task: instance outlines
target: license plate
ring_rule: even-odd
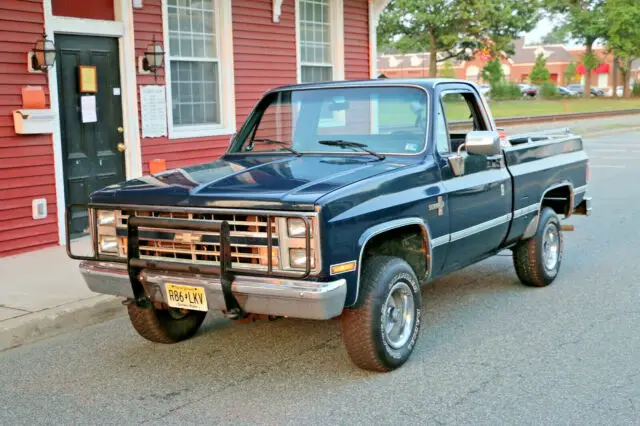
[[[208,311],[208,306],[204,289],[200,287],[196,287],[190,286],[165,283],[165,287],[167,295],[167,303],[170,307],[202,311]]]

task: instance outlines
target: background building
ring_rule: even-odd
[[[584,83],[584,68],[579,65],[585,49],[570,49],[563,45],[525,46],[523,40],[519,39],[515,43],[515,50],[514,54],[505,59],[501,59],[503,70],[508,80],[517,83],[528,82],[528,77],[533,67],[538,54],[543,54],[547,61],[547,67],[550,72],[550,80],[560,85],[564,85],[572,83]],[[378,56],[378,72],[389,78],[424,77],[428,76],[429,70],[429,53],[409,53],[407,54],[382,54]],[[601,65],[592,71],[592,86],[609,92],[613,87],[613,55],[600,48],[594,48],[594,54],[601,60]],[[481,82],[480,72],[487,62],[486,58],[477,55],[469,61],[454,60],[450,61],[456,77],[476,82]],[[577,65],[577,72],[572,81],[567,81],[565,77],[565,71],[572,61]],[[632,67],[631,80],[636,81],[640,80],[640,60],[636,60]],[[617,85],[622,85],[622,74],[618,75]],[[439,71],[445,66],[445,62],[438,62]]]
[[[223,154],[232,135],[265,91],[279,85],[322,80],[365,79],[376,75],[375,21],[389,0],[1,0],[0,5],[0,257],[63,242],[65,231],[64,207],[70,203],[85,203],[90,192],[125,179],[139,177],[153,169],[172,168],[213,160]],[[43,71],[32,68],[32,49],[45,36],[56,46],[55,66]],[[153,72],[144,62],[145,50],[165,51],[163,65]]]

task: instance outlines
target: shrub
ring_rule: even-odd
[[[488,61],[487,65],[482,69],[481,74],[482,79],[488,83],[492,88],[496,85],[504,83],[505,76],[500,62],[498,58]]]
[[[530,81],[534,84],[541,84],[549,80],[550,76],[550,72],[546,66],[547,61],[542,53],[541,53],[536,56],[535,63],[533,67],[529,76]]]
[[[638,81],[634,82],[631,92],[631,96],[634,97],[640,97],[640,82],[636,82]]]
[[[509,83],[498,83],[492,86],[489,95],[492,100],[513,100],[520,99],[522,95],[520,89],[515,84]]]
[[[541,98],[546,99],[556,99],[562,96],[558,92],[557,88],[555,84],[551,82],[543,82],[539,87],[539,94]]]

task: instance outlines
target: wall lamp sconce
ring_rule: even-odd
[[[164,67],[164,57],[165,53],[163,50],[162,45],[155,40],[155,36],[154,34],[152,43],[148,45],[146,49],[142,58],[141,67],[143,71],[149,72],[153,72],[154,76],[157,82],[157,70]]]
[[[53,41],[47,38],[46,31],[41,39],[37,41],[30,53],[30,64],[32,69],[35,70],[44,72],[54,65],[56,57],[56,50]]]

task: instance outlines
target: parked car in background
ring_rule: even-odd
[[[571,85],[567,85],[566,88],[574,92],[579,96],[584,94],[584,86],[580,84],[573,84]],[[591,96],[597,96],[595,97],[605,96],[605,92],[603,90],[593,87],[590,88]]]
[[[561,96],[566,97],[575,97],[579,95],[575,92],[571,90],[566,87],[562,86],[558,86],[557,89],[558,92]]]
[[[616,94],[618,97],[622,97],[624,94],[624,86],[617,86],[616,89]],[[629,91],[630,93],[633,88],[633,86],[631,83],[629,87]]]
[[[477,86],[481,94],[486,97],[487,96],[489,95],[491,88],[492,87],[488,84],[482,84]]]
[[[536,97],[538,90],[537,86],[521,83],[523,84],[518,84],[517,86],[521,91],[522,96]]]

